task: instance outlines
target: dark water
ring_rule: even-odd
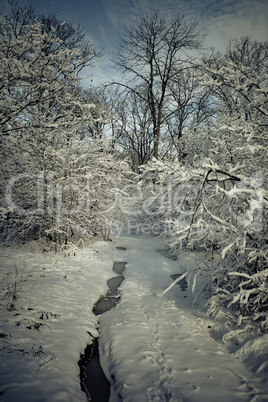
[[[99,315],[107,311],[108,311],[115,306],[118,302],[120,298],[119,294],[118,289],[124,278],[122,274],[124,270],[127,263],[128,262],[114,262],[113,269],[114,272],[118,274],[118,276],[110,279],[107,282],[109,289],[105,296],[101,296],[100,298],[94,306],[93,308],[93,312],[95,315]]]
[[[113,271],[119,275],[122,275],[123,272],[127,263],[128,262],[114,262],[113,269]]]
[[[92,345],[88,345],[83,356],[82,357],[79,363],[80,368],[81,388],[87,395],[89,400],[93,402],[108,402],[110,394],[110,384],[102,370],[100,363],[99,356],[98,338],[95,338]],[[105,296],[102,296],[94,306],[93,311],[94,315],[99,315],[110,310],[112,308],[116,306],[120,298],[118,289],[124,278],[122,274],[126,266],[127,262],[118,262],[114,262],[113,270],[118,276],[111,278],[107,282],[109,289]],[[125,250],[125,248],[121,247],[116,249]]]
[[[110,384],[102,370],[100,363],[99,356],[98,339],[95,339],[92,345],[90,345],[86,348],[84,357],[83,358],[83,362],[80,366],[81,375],[81,387],[84,392],[86,392],[88,399],[94,402],[106,402],[109,400],[110,392]]]

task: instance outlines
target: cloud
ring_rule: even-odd
[[[131,15],[130,5],[130,1],[118,0],[111,1],[109,0],[104,0],[102,1],[103,5],[103,8],[106,16],[111,23],[114,29],[117,29],[123,24],[126,17]],[[129,11],[127,14],[127,10]]]
[[[200,24],[201,29],[207,34],[207,45],[222,47],[226,45],[230,37],[239,37],[248,35],[255,39],[262,41],[266,40],[267,36],[267,23],[268,5],[267,0],[164,0],[116,0],[112,1],[108,0],[103,0],[103,4],[107,17],[110,21],[114,29],[118,30],[123,25],[133,21],[136,16],[139,9],[147,10],[157,8],[164,12],[172,13],[181,12],[190,17],[196,17]]]
[[[247,0],[239,0],[230,4],[229,0],[218,3],[221,7],[220,9],[216,9],[212,12],[204,13],[200,19],[200,24],[203,30],[207,35],[205,43],[208,46],[215,46],[216,49],[223,50],[230,39],[232,38],[244,36],[249,36],[254,40],[263,41],[267,40],[268,33],[266,15],[267,17],[268,7],[266,1],[259,0],[254,2]]]
[[[230,38],[239,37],[248,35],[257,40],[262,41],[267,40],[268,34],[267,16],[268,12],[268,4],[267,0],[112,0],[25,0],[19,0],[20,5],[33,4],[38,12],[58,12],[59,18],[76,23],[80,23],[88,32],[95,42],[104,47],[109,48],[117,42],[119,32],[123,25],[134,24],[140,9],[145,10],[149,10],[158,9],[171,15],[178,13],[182,13],[189,17],[193,17],[197,19],[201,32],[206,33],[205,46],[214,47],[222,51],[225,48]],[[0,0],[0,9],[5,10],[7,6],[7,0]]]

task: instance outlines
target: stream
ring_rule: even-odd
[[[110,394],[110,384],[102,370],[99,357],[99,351],[98,338],[94,338],[93,343],[87,346],[83,356],[82,355],[79,363],[80,371],[81,388],[87,395],[88,400],[94,402],[108,402]],[[127,263],[123,261],[116,261],[113,265],[113,271],[118,275],[112,278],[107,281],[108,288],[109,288],[105,296],[101,296],[97,302],[93,307],[93,313],[97,316],[114,308],[120,299],[120,295],[118,289],[124,279],[123,272]],[[117,247],[118,250],[127,250],[123,247]]]
[[[92,344],[88,345],[84,353],[79,362],[80,372],[81,389],[85,392],[89,401],[96,402],[108,402],[110,395],[110,383],[107,379],[103,371],[100,363],[98,338],[95,338],[90,334],[94,339]],[[99,300],[94,304],[92,311],[96,316],[100,315],[116,306],[120,299],[119,287],[124,279],[123,272],[126,266],[127,262],[123,261],[116,261],[113,265],[113,271],[118,275],[107,280],[108,290],[105,296],[101,296]],[[177,257],[172,256],[169,252],[169,250],[164,250],[160,249],[156,251],[165,256],[166,258],[177,259]],[[182,292],[186,290],[188,286],[184,278],[177,283],[181,288]],[[173,274],[169,276],[174,280],[178,278],[181,274]],[[127,250],[123,247],[115,247],[119,250]]]

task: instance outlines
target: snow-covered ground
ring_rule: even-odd
[[[101,361],[106,375],[111,382],[111,402],[162,401],[268,401],[267,358],[268,335],[264,335],[255,342],[251,341],[245,342],[243,347],[234,346],[232,354],[227,351],[234,339],[228,343],[217,342],[211,335],[213,328],[217,328],[202,310],[202,301],[194,307],[190,287],[183,291],[178,284],[163,295],[164,290],[173,282],[169,275],[181,273],[192,268],[203,255],[182,253],[176,262],[155,251],[164,248],[164,241],[159,238],[146,239],[129,237],[117,237],[113,243],[98,242],[80,251],[73,249],[57,255],[50,251],[42,251],[43,244],[33,242],[19,248],[1,248],[0,263],[1,284],[0,367],[0,401],[73,401],[86,401],[85,395],[80,389],[78,360],[85,347],[97,333],[96,328],[99,324]],[[121,285],[121,300],[115,308],[97,317],[92,314],[92,307],[99,297],[107,292],[106,280],[116,275],[112,270],[113,261],[128,261],[124,274],[125,279]],[[127,251],[116,250],[114,246],[125,246]],[[13,300],[14,293],[18,297]]]
[[[80,390],[79,368],[77,363],[87,344],[91,342],[91,334],[97,337],[97,320],[92,311],[92,307],[101,294],[105,293],[107,289],[106,280],[115,275],[112,271],[113,259],[112,255],[114,248],[110,243],[97,243],[82,252],[75,250],[75,255],[62,254],[58,255],[49,251],[41,253],[42,245],[33,242],[20,248],[1,248],[0,262],[1,266],[1,310],[0,333],[0,401],[20,402],[55,401],[65,402],[87,401],[85,393]],[[17,281],[17,293],[18,299],[15,303],[15,309],[10,311],[5,308],[11,303],[15,280]],[[18,276],[14,274],[16,263]],[[5,294],[10,289],[11,295]]]

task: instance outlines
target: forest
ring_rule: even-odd
[[[211,257],[211,264],[187,271],[194,290],[196,281],[201,274],[207,278],[202,291],[208,294],[208,313],[215,318],[225,312],[237,326],[246,331],[253,328],[260,334],[266,333],[268,325],[268,270],[267,205],[268,201],[267,152],[267,128],[268,124],[267,87],[268,43],[253,41],[250,37],[232,38],[224,52],[203,48],[203,36],[196,21],[188,20],[183,14],[168,18],[157,11],[141,12],[135,26],[126,26],[120,37],[118,47],[110,53],[116,79],[98,86],[85,87],[82,74],[102,58],[104,52],[87,40],[86,32],[82,28],[60,20],[54,15],[37,15],[31,6],[22,8],[12,3],[11,14],[0,16],[0,140],[1,150],[0,239],[2,244],[22,244],[31,240],[44,239],[56,251],[88,244],[100,238],[108,240],[111,233],[127,232],[135,236],[163,236],[172,254],[177,255],[182,250],[202,251]]]

